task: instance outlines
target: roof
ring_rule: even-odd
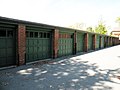
[[[59,28],[67,29],[75,31],[87,33],[87,32],[93,34],[101,35],[106,36],[110,36],[108,35],[100,34],[98,33],[90,32],[82,30],[74,29],[65,27],[55,26],[41,23],[34,22],[21,20],[17,19],[9,18],[0,16],[0,23],[12,24],[16,25],[21,24],[25,24],[27,26],[32,26],[39,27],[52,29]]]
[[[116,27],[111,31],[120,31],[120,27]]]

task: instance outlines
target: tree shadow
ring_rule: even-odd
[[[7,70],[3,70],[0,75],[0,84],[1,90],[40,90],[91,90],[95,89],[100,90],[111,90],[113,89],[112,86],[106,85],[105,82],[109,82],[117,84],[120,84],[110,79],[112,78],[116,78],[116,74],[120,73],[120,69],[112,70],[109,69],[105,70],[101,70],[96,64],[96,63],[89,64],[88,61],[83,61],[78,58],[79,59],[74,59],[68,58],[61,61],[55,62],[47,64],[42,65],[38,63],[30,65],[28,65],[24,67],[20,67]],[[2,82],[8,82],[8,84],[7,85],[3,85],[6,84]],[[9,74],[4,74],[7,73]]]

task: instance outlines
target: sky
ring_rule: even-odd
[[[76,23],[83,23],[85,27],[93,26],[93,27],[97,25],[99,20],[101,20],[102,19],[107,27],[111,30],[115,27],[117,27],[117,23],[115,23],[116,18],[120,16],[120,10],[119,12],[120,6],[120,0],[0,0],[0,16],[12,18],[17,19],[24,20],[41,23],[58,26],[67,27]]]

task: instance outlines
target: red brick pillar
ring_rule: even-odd
[[[56,28],[55,27],[53,34],[53,58],[57,58],[58,56],[58,46],[59,34],[59,30]]]
[[[74,35],[74,54],[76,54],[77,50],[77,39],[76,34],[77,34],[75,30]]]
[[[25,25],[19,24],[18,27],[18,65],[22,65],[25,64],[25,56],[26,50],[25,52],[26,48],[26,30]]]
[[[88,50],[88,33],[85,33],[84,38],[84,51],[87,52]]]
[[[93,50],[96,50],[96,34],[94,34],[93,37]]]

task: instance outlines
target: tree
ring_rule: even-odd
[[[88,31],[90,32],[94,32],[94,29],[92,27],[88,27],[87,30]]]
[[[95,26],[95,32],[101,34],[107,34],[107,30],[105,25],[101,22],[100,22],[96,28]]]
[[[107,30],[106,26],[101,19],[98,24],[95,28],[94,30],[92,27],[88,27],[87,30],[88,31],[97,33],[102,34],[107,34]]]

